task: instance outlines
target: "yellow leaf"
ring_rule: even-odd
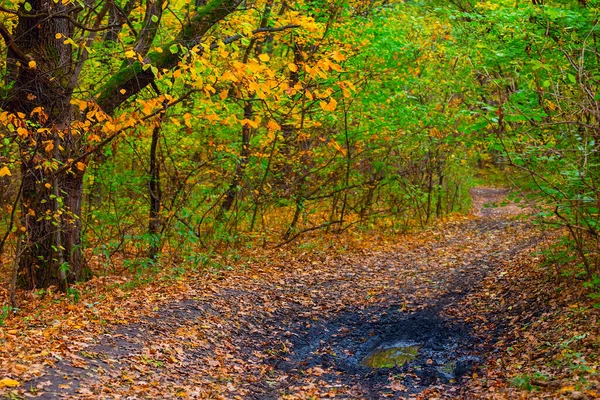
[[[228,71],[224,71],[221,77],[221,81],[238,81],[237,77],[230,72]]]
[[[339,145],[335,140],[331,141],[329,143],[330,147],[331,146],[341,153],[345,155],[346,155],[346,150]]]
[[[19,136],[19,137],[23,138],[27,137],[29,133],[27,129],[20,127],[18,128],[17,129],[17,133]]]
[[[254,128],[258,128],[258,123],[252,120],[246,119],[244,119],[240,121],[242,125],[246,125],[251,127]]]
[[[259,64],[254,61],[251,61],[246,64],[246,65],[249,70],[253,73],[255,73],[259,72],[261,68],[260,64]]]
[[[320,103],[321,108],[326,111],[333,111],[335,110],[337,106],[337,102],[335,99],[331,98],[329,102],[329,103],[322,101]]]
[[[330,96],[333,92],[333,91],[330,87],[322,92],[315,91],[315,93],[319,99],[325,99]]]
[[[220,96],[221,100],[225,100],[226,99],[228,95],[229,89],[224,89],[226,90],[221,91]]]
[[[331,69],[337,71],[337,72],[341,72],[343,71],[342,67],[338,64],[332,63],[330,66]]]
[[[61,33],[56,33],[55,35],[55,39],[61,39],[63,37]]]
[[[29,62],[28,65],[30,69],[36,69],[37,64],[36,63],[36,62],[32,60],[32,61]]]
[[[46,153],[47,152],[51,152],[54,148],[54,143],[51,141],[48,142],[45,148]]]
[[[118,130],[117,128],[112,122],[108,121],[104,124],[102,131],[106,133],[110,133]]]
[[[575,386],[571,385],[565,385],[567,386],[563,386],[558,392],[559,393],[571,392],[576,390]]]
[[[31,111],[31,115],[38,114],[43,114],[43,107],[36,107]]]
[[[289,63],[288,65],[288,69],[293,72],[297,72],[298,70],[298,69],[297,65],[293,63]]]
[[[11,173],[8,167],[7,166],[3,166],[5,167],[0,168],[0,177],[9,176],[11,176]]]
[[[81,171],[84,171],[86,167],[86,165],[85,164],[81,162],[77,162],[76,164],[76,168]]]
[[[50,189],[51,188],[51,184],[50,183],[46,183],[45,186],[46,188]]]
[[[281,130],[281,126],[275,121],[274,120],[270,120],[267,124],[267,127],[269,131],[276,131]]]
[[[133,50],[129,50],[125,52],[125,56],[128,58],[134,58],[136,54],[137,53]]]
[[[270,60],[270,58],[268,54],[260,54],[258,57],[261,61],[266,62]]]
[[[125,94],[126,92],[126,90],[125,89],[121,89],[120,92],[121,94]]]
[[[343,61],[347,58],[344,55],[337,51],[334,51],[332,55],[332,57],[335,61],[339,62],[342,61]]]
[[[206,119],[210,122],[218,121],[220,119],[218,115],[214,114],[209,114],[205,116],[205,120]]]
[[[2,378],[4,379],[0,380],[0,387],[8,387],[12,388],[17,387],[21,384],[17,381],[9,378]]]
[[[192,128],[191,122],[192,116],[190,113],[185,113],[184,116],[184,123],[188,128]]]

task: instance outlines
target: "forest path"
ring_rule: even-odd
[[[253,399],[422,397],[430,390],[450,398],[464,397],[464,384],[491,353],[490,338],[498,335],[502,327],[491,323],[473,330],[477,316],[470,312],[467,295],[484,290],[482,283],[487,276],[500,273],[500,267],[531,251],[543,236],[524,216],[526,212],[513,204],[500,205],[507,193],[504,189],[477,188],[472,191],[475,206],[473,215],[442,224],[421,233],[401,236],[388,250],[366,250],[345,255],[321,254],[310,262],[300,260],[266,261],[264,266],[246,271],[226,273],[221,280],[208,286],[199,281],[179,296],[182,300],[167,302],[139,322],[115,326],[79,345],[80,351],[69,353],[22,387],[22,393],[39,398],[231,398]],[[419,346],[417,358],[403,366],[377,370],[361,365],[361,361],[375,349],[388,347],[400,343]]]

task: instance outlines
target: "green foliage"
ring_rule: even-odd
[[[529,391],[535,391],[540,389],[540,387],[531,382],[537,382],[544,381],[548,380],[548,376],[540,372],[536,372],[530,375],[526,374],[521,375],[514,377],[511,381],[512,385],[521,389]]]
[[[590,282],[599,271],[600,263],[598,243],[600,165],[597,123],[599,116],[595,97],[599,88],[597,48],[597,5],[573,1],[548,1],[541,4],[496,1],[477,3],[456,2],[457,7],[438,6],[434,11],[451,19],[458,45],[472,61],[475,88],[481,99],[470,105],[469,111],[473,118],[467,131],[479,135],[483,140],[475,147],[486,148],[493,161],[512,166],[511,177],[541,208],[540,216],[545,222],[566,227],[571,241],[554,255],[557,268],[571,271],[580,268]]]
[[[590,279],[585,282],[583,286],[589,289],[591,293],[588,295],[597,302],[594,305],[595,308],[600,308],[600,275],[596,274],[593,274]]]
[[[12,313],[16,312],[16,309],[8,305],[3,305],[0,309],[0,326],[4,326],[5,322],[5,321],[10,315]]]

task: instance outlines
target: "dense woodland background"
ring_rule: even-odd
[[[600,290],[598,224],[599,215],[600,57],[598,46],[600,1],[594,0],[394,1],[362,0],[250,1],[228,0],[127,0],[33,0],[22,2],[5,0],[0,7],[0,33],[4,39],[0,128],[0,252],[2,281],[11,287],[68,289],[70,283],[94,275],[130,273],[148,277],[155,269],[216,267],[213,254],[249,246],[276,246],[292,242],[315,230],[335,234],[351,230],[405,231],[470,208],[469,188],[482,183],[510,182],[520,188],[524,201],[536,201],[541,222],[566,227],[566,235],[549,258],[559,271],[565,266],[597,294]]]

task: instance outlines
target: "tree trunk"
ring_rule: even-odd
[[[23,188],[21,202],[22,226],[26,228],[19,265],[22,276],[21,282],[29,288],[56,286],[65,290],[69,281],[82,278],[87,274],[81,248],[81,209],[83,170],[69,170],[58,174],[54,172],[69,159],[79,154],[80,138],[72,134],[70,127],[73,116],[70,91],[68,85],[73,70],[71,46],[64,44],[60,38],[73,36],[73,24],[63,18],[48,18],[47,15],[57,15],[69,13],[68,6],[49,0],[32,0],[29,12],[22,6],[20,10],[26,16],[20,17],[13,33],[14,40],[8,40],[7,69],[6,83],[10,89],[3,100],[2,108],[20,115],[21,161]]]
[[[148,255],[150,259],[154,260],[158,254],[159,248],[159,236],[161,224],[160,217],[160,209],[162,201],[162,195],[160,183],[160,168],[157,154],[157,150],[160,137],[161,121],[159,121],[153,129],[150,152],[149,188],[150,204],[148,231],[150,236],[150,242]]]
[[[24,162],[22,169],[23,178],[22,209],[22,224],[26,229],[27,234],[22,245],[23,252],[19,262],[23,277],[22,281],[29,288],[42,288],[54,285],[65,291],[69,282],[87,278],[89,274],[81,248],[81,208],[83,188],[83,171],[70,171],[53,177],[51,172],[41,172],[39,168],[40,164],[34,160],[28,163]],[[67,142],[63,142],[63,148]]]
[[[236,167],[233,179],[227,191],[218,216],[219,220],[223,218],[227,212],[229,212],[234,203],[240,188],[243,179],[250,155],[250,137],[251,129],[248,124],[244,124],[242,128],[242,142],[241,146],[240,159]],[[253,108],[252,99],[247,101],[244,107],[244,118],[250,120],[253,116]]]

